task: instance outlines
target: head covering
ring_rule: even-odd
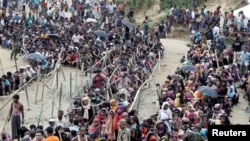
[[[218,109],[220,106],[220,104],[218,103],[216,104],[215,104],[214,108]]]
[[[121,119],[118,124],[120,125],[125,124],[127,123],[125,119]]]
[[[89,97],[83,97],[82,100],[83,101],[89,100]]]
[[[55,119],[49,119],[49,122],[55,122]]]

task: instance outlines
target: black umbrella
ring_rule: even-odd
[[[56,34],[48,34],[47,37],[49,39],[57,40],[61,41],[63,39]]]
[[[94,34],[97,36],[107,38],[108,36],[108,35],[105,31],[101,30],[97,30],[93,32],[95,33]]]
[[[124,19],[123,24],[127,27],[128,27],[131,32],[133,29],[133,24],[125,20]]]

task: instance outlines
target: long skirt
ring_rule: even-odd
[[[18,129],[20,128],[21,124],[21,120],[20,115],[16,116],[12,116],[11,123],[12,137],[13,139],[17,139],[18,137]]]

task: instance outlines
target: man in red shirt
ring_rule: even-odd
[[[93,78],[92,82],[95,87],[101,89],[102,89],[103,85],[104,80],[105,82],[105,77],[101,75],[101,70],[97,70],[96,73],[96,74]]]

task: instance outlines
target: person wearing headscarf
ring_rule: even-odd
[[[83,114],[83,118],[86,124],[87,120],[90,124],[91,123],[91,119],[93,116],[93,111],[91,107],[90,97],[89,99],[89,97],[86,97],[82,98],[82,104]]]
[[[98,118],[96,118],[92,121],[94,122],[89,126],[88,131],[88,133],[91,139],[95,140],[100,136],[101,130],[101,123]]]
[[[161,137],[165,136],[168,130],[166,129],[168,128],[165,124],[164,122],[159,122],[156,127],[157,128],[158,136]]]
[[[110,102],[110,106],[111,110],[116,111],[117,107],[118,107],[117,103],[115,99],[111,99]]]
[[[140,124],[137,114],[138,116],[138,111],[134,109],[132,109],[129,113],[129,117],[133,116],[133,117],[137,118],[134,120],[136,120],[136,124],[139,125],[140,125]]]
[[[147,135],[145,139],[142,141],[157,141],[157,138],[155,134],[155,129],[150,129],[150,130]]]
[[[116,139],[115,136],[115,131],[114,127],[115,123],[115,112],[111,110],[110,112],[109,110],[108,116],[105,123],[106,125],[106,130],[105,128],[108,140],[106,141],[112,141]]]
[[[160,122],[160,121],[165,123],[166,125],[167,127],[168,125],[168,130],[171,131],[170,125],[169,124],[169,120],[173,119],[172,118],[172,113],[169,107],[171,105],[167,102],[164,102],[162,105],[161,109],[159,111],[158,116],[157,118],[159,122]]]

